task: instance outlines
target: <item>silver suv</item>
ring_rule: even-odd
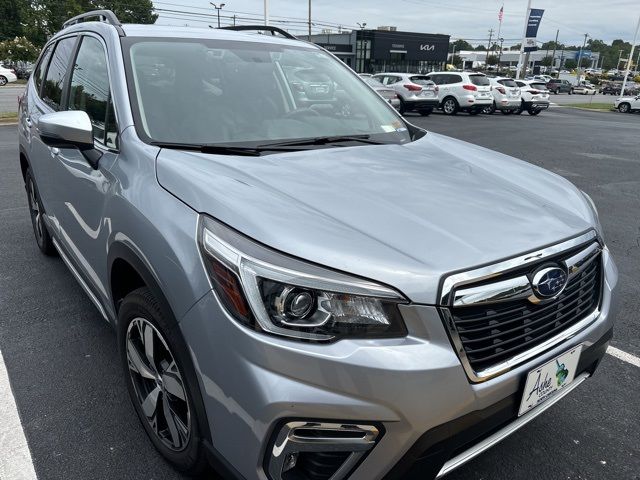
[[[445,114],[450,115],[454,115],[460,111],[465,111],[472,115],[480,113],[483,109],[492,105],[494,100],[491,91],[491,86],[489,78],[485,75],[481,73],[467,72],[434,72],[429,74],[429,78],[439,87],[438,95],[440,107]]]
[[[179,470],[195,475],[213,466],[226,478],[257,480],[361,480],[441,477],[533,419],[593,374],[611,338],[617,270],[603,239],[596,209],[588,196],[557,175],[513,158],[414,127],[343,63],[319,47],[298,40],[274,27],[252,27],[267,33],[120,24],[112,12],[100,10],[73,19],[47,42],[19,106],[19,154],[36,242],[45,255],[59,254],[107,322],[115,328],[123,372],[134,408],[154,447]]]

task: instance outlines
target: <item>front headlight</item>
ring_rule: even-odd
[[[602,228],[599,220],[599,216],[597,208],[592,198],[584,191],[580,190],[580,191],[592,210],[596,225],[596,229],[601,238],[604,238]]]
[[[244,236],[210,217],[202,215],[199,222],[198,241],[203,261],[214,289],[229,313],[243,325],[258,331],[310,341],[327,342],[347,338],[388,338],[405,336],[407,332],[398,309],[398,304],[407,302],[403,296],[388,287],[299,260],[268,248]]]

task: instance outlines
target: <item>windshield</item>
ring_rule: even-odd
[[[294,46],[275,43],[198,39],[154,39],[129,37],[123,40],[129,86],[138,132],[147,142],[197,145],[228,144],[253,146],[272,142],[323,137],[363,136],[382,143],[403,143],[411,140],[406,124],[376,92],[369,88],[344,64],[321,50],[305,46]]]

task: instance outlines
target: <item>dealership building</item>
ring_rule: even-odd
[[[449,49],[449,35],[397,31],[394,27],[380,27],[374,31],[365,29],[339,33],[328,32],[311,36],[309,40],[331,52],[359,73],[398,72],[417,72],[422,73],[444,69]],[[309,37],[298,37],[304,39],[309,39]]]
[[[588,59],[590,63],[589,67],[595,68],[599,65],[600,59],[600,53],[587,50],[571,50],[557,49],[554,54],[553,50],[539,50],[530,52],[528,66],[532,70],[541,65],[544,58],[548,56],[553,58],[553,67],[556,68],[564,67],[566,60],[577,60],[579,55],[583,59]],[[461,61],[464,62],[464,68],[474,68],[484,66],[487,59],[487,51],[456,51],[455,55],[460,57]],[[501,53],[491,51],[490,56],[499,58],[500,66],[517,66],[520,54],[519,50],[505,50]]]

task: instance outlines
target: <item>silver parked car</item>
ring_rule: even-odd
[[[512,78],[504,77],[498,77],[496,78],[490,78],[491,86],[491,90],[494,99],[493,103],[483,109],[483,113],[487,114],[491,114],[498,110],[503,114],[507,115],[516,112],[521,106],[521,93],[520,89]]]
[[[397,72],[376,74],[372,77],[384,85],[395,90],[400,99],[400,113],[403,114],[413,111],[417,112],[424,116],[427,116],[432,113],[433,109],[438,107],[438,87],[425,75],[406,73],[398,73]]]
[[[323,50],[274,27],[247,27],[274,35],[229,30],[121,24],[110,11],[98,11],[71,20],[47,42],[19,106],[19,156],[35,238],[43,254],[58,254],[116,333],[122,369],[134,409],[155,448],[177,469],[193,475],[214,466],[224,477],[251,480],[355,480],[441,477],[530,421],[592,376],[603,356],[612,333],[617,270],[605,243],[592,199],[562,177],[513,158],[417,128],[405,120],[348,67]]]
[[[370,76],[365,76],[361,74],[360,75],[368,85],[372,88],[383,98],[387,101],[397,110],[399,110],[401,105],[399,96],[394,89],[385,86],[376,79]]]

